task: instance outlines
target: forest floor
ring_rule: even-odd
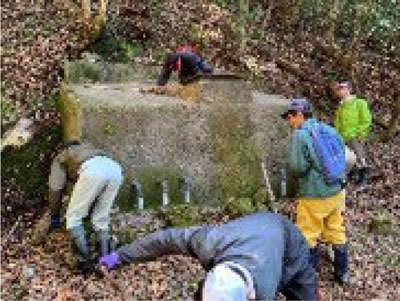
[[[124,18],[117,16],[112,18],[126,25],[116,24],[117,33],[135,41],[140,41],[140,35],[156,38],[148,45],[157,45],[157,52],[162,54],[174,44],[179,44],[186,33],[182,32],[179,38],[175,34],[189,27],[185,24],[196,23],[199,13],[204,21],[205,34],[211,37],[202,55],[217,66],[236,71],[247,69],[260,75],[269,93],[275,93],[287,96],[307,92],[313,97],[324,81],[321,70],[337,69],[338,62],[313,45],[314,37],[297,40],[298,36],[272,32],[260,38],[256,36],[243,50],[243,57],[236,55],[239,45],[232,35],[231,25],[235,23],[235,16],[213,4],[193,0],[194,9],[187,9],[188,1],[166,1],[161,8],[138,1],[135,10],[128,10]],[[400,208],[400,138],[398,134],[389,143],[368,142],[367,147],[371,168],[371,182],[365,190],[357,192],[351,184],[347,190],[349,202],[345,212],[345,221],[349,239],[351,287],[342,287],[331,280],[331,267],[324,247],[320,275],[320,290],[323,300],[397,300],[400,295],[400,234],[399,230]],[[107,280],[75,273],[70,269],[68,239],[65,231],[52,232],[43,244],[34,247],[30,242],[31,233],[36,223],[46,209],[46,202],[34,191],[35,198],[28,198],[16,178],[5,179],[5,150],[2,154],[1,221],[1,300],[84,300],[91,299],[116,300],[125,298]],[[66,58],[76,59],[85,47],[75,35],[77,25],[71,22],[71,9],[55,11],[45,10],[39,11],[22,1],[3,1],[2,34],[4,49],[2,56],[2,122],[7,121],[12,124],[22,112],[21,106],[39,122],[54,117],[52,103],[56,101],[57,91],[63,75],[62,67]],[[168,256],[154,262],[122,267],[112,272],[112,276],[124,283],[130,296],[136,300],[191,300],[199,280],[205,275],[197,260],[180,256]],[[362,59],[362,91],[368,97],[376,128],[378,123],[387,124],[390,118],[391,104],[398,76],[398,59],[374,54],[374,59]],[[112,223],[115,231],[128,231],[136,236],[164,226],[163,221],[149,211],[140,214],[113,212]],[[56,137],[45,154],[38,149],[35,159],[37,164],[30,165],[9,174],[27,178],[39,169],[46,177],[53,146],[60,145],[61,137]],[[282,66],[282,59],[297,66],[308,67],[304,72],[307,76],[292,74]],[[370,230],[378,219],[390,230],[385,234]],[[258,32],[259,24],[249,22],[249,34]],[[285,212],[294,212],[295,203],[285,203]],[[151,46],[142,56],[143,62],[152,52]],[[37,141],[48,141],[51,137],[40,136]],[[360,53],[359,58],[368,57],[367,53]],[[288,68],[296,71],[300,68]]]
[[[167,256],[153,262],[121,267],[110,274],[119,281],[128,289],[123,296],[108,280],[94,276],[86,276],[72,271],[68,262],[69,247],[66,231],[52,232],[41,246],[31,246],[29,239],[29,235],[42,210],[38,207],[22,215],[11,225],[2,228],[1,283],[1,300],[81,300],[85,299],[122,300],[128,295],[134,300],[191,300],[197,288],[197,283],[205,274],[197,260],[182,256]],[[368,153],[371,159],[371,183],[364,191],[357,191],[352,184],[348,186],[347,192],[349,201],[345,213],[345,221],[348,234],[350,249],[349,259],[352,285],[348,287],[343,287],[332,281],[332,267],[327,255],[327,249],[323,246],[320,276],[320,290],[323,300],[396,300],[400,294],[400,242],[398,225],[389,223],[391,231],[381,234],[371,232],[371,222],[381,217],[398,221],[399,215],[400,194],[397,190],[399,167],[392,164],[400,157],[399,144],[399,138],[389,145],[376,142],[367,143]],[[128,231],[136,237],[163,226],[163,221],[150,211],[144,211],[140,213],[123,213],[116,210],[112,216],[114,232]],[[285,210],[293,211],[295,203],[286,203]],[[284,300],[283,296],[278,296],[278,300]]]

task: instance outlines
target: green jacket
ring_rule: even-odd
[[[327,184],[322,173],[322,168],[321,163],[317,156],[316,152],[314,148],[312,138],[306,128],[311,129],[318,121],[315,119],[308,119],[303,124],[301,128],[294,130],[291,140],[289,148],[287,152],[287,163],[291,173],[299,179],[299,191],[298,196],[302,198],[323,198],[331,196],[337,193],[342,189],[340,183],[331,185]],[[319,123],[329,131],[336,131],[331,127],[323,123]]]
[[[334,122],[335,128],[341,135],[345,141],[350,141],[356,139],[358,133],[363,141],[366,138],[369,132],[372,120],[369,108],[367,102],[363,99],[352,96],[351,100],[342,101],[339,106],[335,113],[335,118]]]

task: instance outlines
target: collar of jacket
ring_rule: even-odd
[[[353,99],[357,97],[355,95],[351,95],[345,98],[340,101],[340,105],[344,104],[345,102],[353,100]]]
[[[318,123],[318,120],[313,118],[314,119],[309,119],[305,120],[300,128],[301,129],[309,129],[313,127],[314,125]]]

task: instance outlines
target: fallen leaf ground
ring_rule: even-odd
[[[111,16],[110,20],[121,21],[116,26],[118,33],[135,41],[147,35],[155,40],[151,42],[157,45],[162,54],[181,40],[176,34],[191,23],[196,23],[199,15],[205,20],[204,33],[210,36],[209,46],[203,54],[217,66],[230,69],[238,65],[245,65],[250,69],[255,66],[268,85],[270,91],[281,94],[290,95],[300,87],[314,98],[319,95],[314,90],[318,86],[290,74],[275,63],[278,57],[302,66],[312,66],[307,77],[313,78],[325,69],[335,69],[338,63],[329,56],[322,57],[319,50],[309,43],[310,36],[291,41],[289,35],[274,31],[248,45],[243,59],[231,54],[238,51],[232,37],[231,23],[235,21],[232,14],[210,2],[166,1],[162,15],[154,4],[135,3],[134,19],[130,14]],[[355,192],[351,185],[348,190],[351,201],[347,208],[345,218],[350,244],[350,262],[351,274],[354,285],[350,288],[343,288],[330,281],[331,274],[330,265],[325,256],[321,264],[320,281],[323,300],[391,300],[400,299],[400,245],[399,232],[389,235],[379,235],[369,232],[370,223],[379,214],[384,213],[393,215],[397,223],[400,217],[400,140],[398,136],[390,143],[369,142],[368,151],[372,166],[371,185],[364,192]],[[72,273],[67,263],[68,245],[65,232],[53,233],[42,246],[34,247],[29,244],[29,234],[44,209],[37,200],[27,199],[25,194],[11,185],[2,187],[2,206],[1,300],[67,300],[100,299],[115,300],[122,299],[119,293],[105,280]],[[4,13],[2,35],[5,47],[2,58],[4,85],[4,99],[10,98],[10,109],[18,111],[21,106],[34,114],[37,120],[48,118],[48,109],[43,108],[45,101],[50,103],[53,88],[58,88],[62,76],[61,67],[68,56],[75,57],[84,46],[75,38],[76,24],[71,21],[72,10],[38,10],[33,6],[20,1],[2,1],[2,9]],[[205,275],[196,260],[178,256],[164,258],[154,263],[127,266],[113,272],[113,276],[124,281],[133,299],[143,300],[156,299],[192,299],[198,280]],[[377,55],[375,59],[361,60],[363,82],[362,89],[369,98],[375,121],[387,122],[390,115],[390,105],[398,73],[396,67],[397,57]],[[113,217],[113,224],[129,229],[136,235],[162,226],[162,222],[157,223],[151,215],[136,216],[116,213]],[[2,122],[14,120],[18,114],[12,113],[10,118],[2,118]],[[258,23],[249,22],[249,29],[259,29]],[[111,1],[110,9],[118,5],[117,1]]]
[[[398,139],[392,144],[383,144],[372,142],[368,144],[368,152],[372,161],[371,184],[363,191],[356,191],[352,185],[348,187],[348,202],[345,215],[345,219],[350,245],[350,264],[352,287],[342,287],[331,280],[332,267],[327,255],[327,248],[323,246],[320,276],[320,290],[323,300],[397,300],[400,295],[400,239],[398,233],[398,225],[393,225],[395,232],[389,235],[380,235],[369,232],[370,222],[381,212],[385,212],[393,216],[398,222],[399,214],[399,193],[397,189],[399,182],[399,143]],[[2,300],[120,300],[126,298],[106,280],[92,276],[86,276],[72,272],[68,263],[68,243],[65,231],[51,233],[43,245],[35,247],[29,244],[29,234],[39,213],[24,213],[14,233],[8,238],[10,227],[2,230],[1,293]],[[204,272],[196,260],[181,256],[168,256],[156,261],[143,264],[124,266],[111,273],[113,277],[124,284],[127,294],[134,300],[192,300],[199,280],[204,277]],[[135,237],[163,226],[163,222],[150,212],[143,212],[139,214],[114,212],[112,218],[115,231],[128,231]],[[278,296],[278,300],[284,300],[283,296]],[[293,203],[287,207],[293,208]]]

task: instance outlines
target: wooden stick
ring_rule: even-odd
[[[264,161],[263,163],[262,161],[261,166],[263,173],[264,178],[269,196],[272,209],[274,213],[278,213],[275,201],[275,196],[273,193],[270,183],[265,166]]]

